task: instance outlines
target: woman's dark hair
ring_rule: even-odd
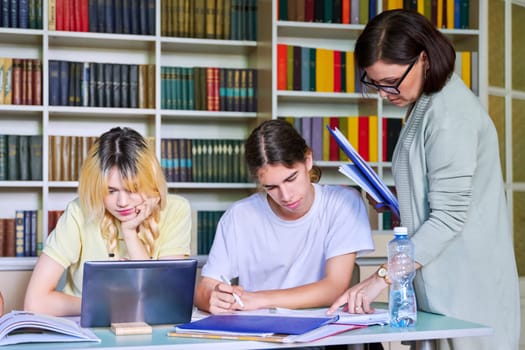
[[[250,173],[256,180],[258,170],[265,165],[281,164],[287,167],[291,167],[298,162],[305,162],[306,157],[311,151],[304,139],[291,124],[284,120],[279,119],[265,121],[253,130],[245,143],[245,159]],[[318,182],[322,173],[319,168],[314,166],[310,172],[310,178],[312,182]]]
[[[381,12],[368,23],[356,42],[354,51],[356,64],[361,69],[371,66],[379,60],[394,64],[409,64],[415,61],[423,50],[425,51],[429,61],[429,66],[423,88],[423,92],[427,94],[436,92],[442,89],[448,79],[454,71],[455,57],[455,51],[450,41],[424,16],[414,11],[398,9]]]

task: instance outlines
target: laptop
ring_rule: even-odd
[[[197,259],[181,259],[179,260],[108,261],[89,261],[84,263],[83,284],[80,323],[82,327],[109,327],[112,323],[145,322],[151,325],[162,324],[175,324],[189,322],[192,314],[197,264]]]

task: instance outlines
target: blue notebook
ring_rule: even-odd
[[[215,333],[216,334],[228,334],[265,335],[278,334],[297,335],[305,333],[338,320],[338,316],[332,317],[307,317],[285,316],[240,315],[235,314],[233,315],[212,315],[200,320],[176,326],[176,330],[180,332]]]

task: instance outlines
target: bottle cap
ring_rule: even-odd
[[[394,235],[408,235],[407,227],[399,226],[394,228]]]

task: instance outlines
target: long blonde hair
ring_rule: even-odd
[[[100,136],[90,149],[81,169],[78,192],[81,206],[88,219],[98,223],[103,237],[107,242],[109,256],[117,257],[118,249],[118,233],[120,222],[105,209],[103,201],[109,192],[107,182],[108,175],[111,169],[116,168],[121,175],[124,186],[128,191],[142,194],[148,197],[156,197],[160,199],[157,207],[152,210],[152,214],[140,225],[138,235],[144,246],[150,255],[154,252],[156,238],[160,235],[158,224],[161,210],[166,206],[167,186],[166,181],[161,167],[152,147],[148,143],[146,139],[133,129],[116,127],[110,130]]]

